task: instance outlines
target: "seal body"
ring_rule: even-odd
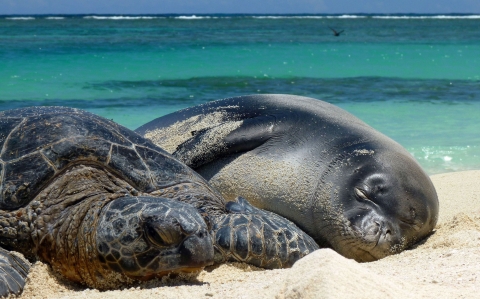
[[[291,220],[312,237],[321,247],[331,247],[344,256],[361,261],[371,261],[399,252],[428,235],[436,225],[438,214],[438,199],[430,179],[413,158],[401,145],[372,128],[351,114],[331,104],[315,99],[289,95],[251,95],[220,100],[189,108],[156,119],[135,130],[168,151],[202,175],[229,201],[240,195],[259,208],[275,212]]]

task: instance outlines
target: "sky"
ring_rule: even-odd
[[[0,15],[9,14],[158,14],[177,13],[181,14],[238,13],[277,14],[300,13],[436,13],[480,13],[480,0],[342,0],[0,0]]]

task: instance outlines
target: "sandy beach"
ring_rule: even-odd
[[[329,249],[321,249],[300,260],[291,269],[273,270],[265,270],[238,263],[222,265],[218,267],[205,269],[195,278],[188,277],[145,282],[133,288],[104,292],[88,289],[69,283],[53,274],[48,266],[42,263],[36,263],[32,268],[24,292],[19,298],[216,298],[412,298],[478,298],[480,289],[480,254],[480,171],[464,171],[431,176],[439,197],[440,205],[440,215],[439,222],[433,234],[414,248],[378,261],[361,264],[343,257]]]

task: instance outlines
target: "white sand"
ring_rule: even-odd
[[[118,291],[101,292],[76,286],[55,277],[44,263],[36,263],[30,273],[26,288],[21,298],[216,298],[356,298],[480,298],[480,262],[480,171],[468,171],[431,176],[440,199],[440,219],[434,234],[415,248],[379,261],[361,264],[343,257],[328,249],[319,250],[299,261],[291,269],[275,270],[263,270],[242,264],[226,264],[214,269],[203,270],[196,280],[176,281],[178,280],[146,282],[139,287]]]

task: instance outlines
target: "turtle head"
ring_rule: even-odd
[[[142,280],[171,273],[184,272],[193,272],[213,263],[214,252],[212,239],[208,231],[207,225],[197,210],[191,205],[170,199],[155,197],[122,197],[111,202],[102,209],[96,229],[96,244],[99,260],[103,267],[124,274],[128,277]]]
[[[329,193],[330,202],[329,207],[331,218],[337,222],[329,225],[329,231],[324,232],[329,245],[344,256],[360,261],[373,261],[404,250],[425,237],[434,229],[437,221],[439,208],[437,195],[431,180],[408,152],[401,150],[397,151],[380,147],[369,147],[369,144],[361,144],[348,149],[341,158],[337,157],[333,170],[323,182],[330,186]],[[344,224],[339,227],[338,220]]]

